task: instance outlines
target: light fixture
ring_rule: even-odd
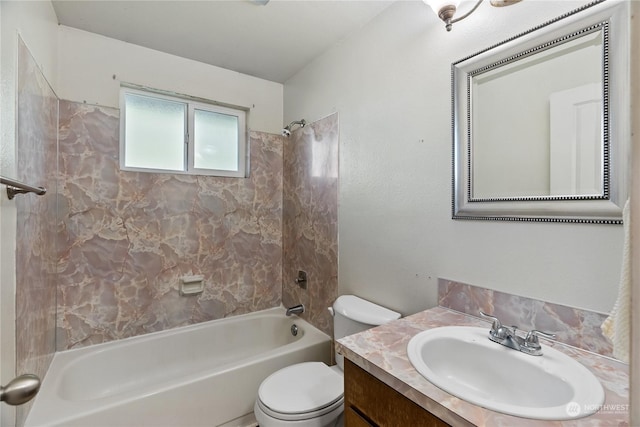
[[[483,0],[478,0],[474,6],[466,13],[460,17],[454,18],[454,16],[457,10],[460,0],[422,0],[428,5],[429,5],[439,18],[445,23],[445,27],[447,31],[451,31],[452,24],[458,22],[472,14],[479,6]],[[490,2],[492,6],[498,7],[507,6],[520,2],[522,0],[491,0]]]

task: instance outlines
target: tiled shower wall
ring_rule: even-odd
[[[119,171],[119,110],[60,100],[60,193],[59,214],[64,225],[60,239],[57,346],[59,350],[89,345],[277,306],[281,303],[282,281],[282,137],[256,132],[250,132],[251,176],[245,179],[131,172]],[[186,275],[204,275],[205,291],[197,296],[180,296],[178,292],[180,277]]]
[[[295,131],[284,143],[284,202],[283,231],[283,305],[291,306],[303,303],[307,310],[302,316],[327,334],[332,335],[332,320],[327,309],[338,295],[337,271],[338,239],[337,221],[338,195],[338,114],[336,113]],[[305,271],[308,276],[307,290],[303,290],[294,282],[299,270]]]
[[[285,305],[306,304],[305,318],[325,332],[331,333],[331,320],[326,309],[337,296],[337,223],[338,119],[336,114],[297,130],[290,138],[250,131],[251,175],[245,179],[125,172],[118,170],[119,110],[57,99],[24,44],[19,45],[18,142],[18,179],[49,188],[45,196],[26,195],[16,198],[18,211],[17,276],[17,345],[18,373],[31,372],[44,377],[54,351],[89,345],[277,306],[284,300]],[[178,290],[181,275],[204,275],[205,291],[198,296],[180,297]],[[309,272],[308,291],[299,290],[292,281],[299,268]]]
[[[46,195],[38,196],[33,194],[19,195],[15,197],[17,216],[16,253],[16,374],[33,373],[43,378],[55,352],[56,270],[56,163],[58,103],[56,97],[24,43],[19,38],[18,53],[17,142],[17,179],[35,186],[43,186],[48,189]],[[21,425],[30,405],[18,406],[17,423]]]

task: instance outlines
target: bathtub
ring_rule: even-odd
[[[26,427],[55,426],[109,427],[124,426],[182,427],[246,425],[246,420],[251,418],[257,390],[261,381],[274,371],[291,364],[311,360],[329,362],[331,351],[331,338],[296,316],[286,317],[281,307],[253,313],[150,334],[83,348],[56,353],[25,423]],[[298,332],[294,337],[291,330],[293,324],[297,324]]]

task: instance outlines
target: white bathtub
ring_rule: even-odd
[[[232,425],[252,413],[258,385],[271,373],[290,364],[314,360],[329,362],[331,351],[331,342],[328,336],[296,316],[286,317],[282,307],[199,324],[93,346],[56,353],[26,421],[26,427],[55,426],[109,427],[124,426],[183,427]],[[298,335],[294,337],[290,330],[294,323],[299,327]]]

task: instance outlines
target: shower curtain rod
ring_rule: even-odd
[[[32,192],[38,195],[44,195],[47,190],[43,187],[35,187],[16,180],[0,176],[0,184],[3,184],[7,186],[7,195],[10,201],[18,194],[23,194]]]

